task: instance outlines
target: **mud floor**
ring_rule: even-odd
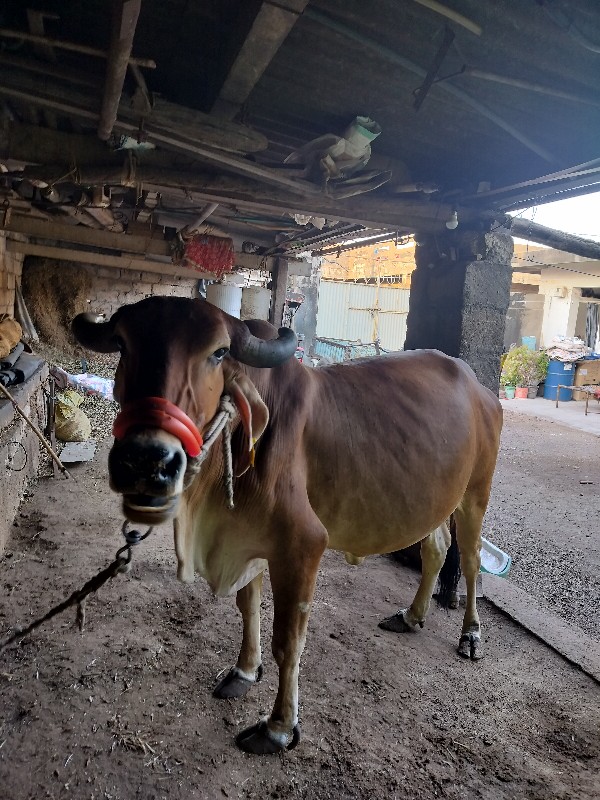
[[[484,798],[488,800],[591,800],[600,796],[600,686],[481,600],[486,656],[480,663],[463,662],[455,653],[461,614],[433,609],[424,631],[402,636],[377,630],[376,622],[413,598],[417,575],[384,557],[370,558],[359,568],[349,567],[338,553],[328,553],[322,565],[300,677],[302,740],[296,751],[273,757],[252,757],[235,749],[234,734],[268,712],[275,695],[276,673],[268,642],[271,613],[268,585],[263,604],[265,678],[243,701],[218,701],[210,695],[220,672],[235,662],[241,627],[233,599],[216,600],[201,580],[189,587],[176,583],[171,533],[164,525],[135,549],[132,573],[114,580],[88,602],[86,631],[81,635],[74,625],[74,612],[59,617],[0,657],[0,800],[51,798],[118,800],[176,798],[304,798],[311,800],[354,798]],[[110,560],[121,543],[118,502],[105,483],[106,443],[95,462],[74,468],[78,482],[44,479],[24,504],[10,545],[0,562],[0,639],[18,622],[24,624],[70,593]],[[508,536],[500,545],[519,544],[514,576],[526,583],[520,553],[552,524],[542,502],[554,484],[556,461],[514,451],[526,440],[533,451],[536,438],[526,439],[532,424],[510,417],[490,518],[490,526]],[[560,495],[571,538],[565,539],[559,556],[578,546],[573,536],[591,524],[580,496],[594,487],[577,480]],[[573,467],[575,451],[565,435],[560,457]]]

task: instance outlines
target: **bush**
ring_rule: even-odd
[[[504,359],[501,375],[501,385],[506,386],[533,386],[538,384],[546,378],[549,360],[545,352],[532,350],[525,345],[511,347]]]

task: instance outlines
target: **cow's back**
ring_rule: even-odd
[[[322,368],[310,374],[306,394],[310,401],[302,437],[309,502],[329,532],[331,547],[361,555],[398,549],[399,539],[408,544],[417,541],[447,518],[461,500],[469,484],[480,479],[491,481],[497,453],[503,414],[498,399],[478,382],[472,370],[463,362],[434,351],[409,351],[392,355]]]

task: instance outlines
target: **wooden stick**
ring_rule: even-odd
[[[30,419],[12,396],[4,386],[0,383],[0,391],[12,404],[18,413],[31,428],[43,446],[64,475],[68,478],[73,478],[50,445],[34,422]]]
[[[85,45],[58,40],[51,37],[15,30],[4,28],[0,28],[0,37],[13,38],[47,45],[61,49],[68,50],[86,55],[95,56],[101,58],[107,58],[108,54],[106,51]],[[145,68],[156,69],[156,64],[155,60],[130,57],[129,62]]]
[[[141,0],[122,0],[113,6],[112,28],[101,113],[97,131],[99,139],[106,142],[110,136],[117,117],[118,110],[127,70],[131,55],[136,27],[141,7]]]

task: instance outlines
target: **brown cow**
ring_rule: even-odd
[[[423,624],[450,541],[446,520],[453,515],[468,594],[459,650],[462,656],[479,658],[480,625],[476,607],[475,584],[480,565],[480,533],[498,451],[502,417],[500,401],[479,383],[467,364],[434,351],[414,351],[311,370],[291,357],[297,344],[293,332],[260,322],[243,323],[202,300],[160,297],[121,307],[107,323],[88,314],[78,316],[72,327],[82,345],[101,352],[121,351],[114,393],[121,405],[109,460],[111,488],[122,494],[124,514],[132,521],[153,524],[173,518],[179,580],[192,581],[198,572],[218,595],[236,594],[243,621],[243,638],[237,664],[215,689],[217,697],[242,696],[261,676],[260,599],[263,572],[268,566],[274,599],[273,654],[279,668],[279,689],[270,718],[238,734],[237,745],[250,753],[272,753],[296,745],[298,738],[298,673],[319,563],[326,547],[341,551],[354,564],[367,555],[394,551],[421,540],[422,580],[412,604],[380,624],[391,631],[412,631]],[[229,509],[223,487],[224,459],[221,447],[213,447],[200,467],[198,457],[204,435],[217,414],[224,393],[230,396],[237,410],[232,439],[235,479],[235,509]]]

